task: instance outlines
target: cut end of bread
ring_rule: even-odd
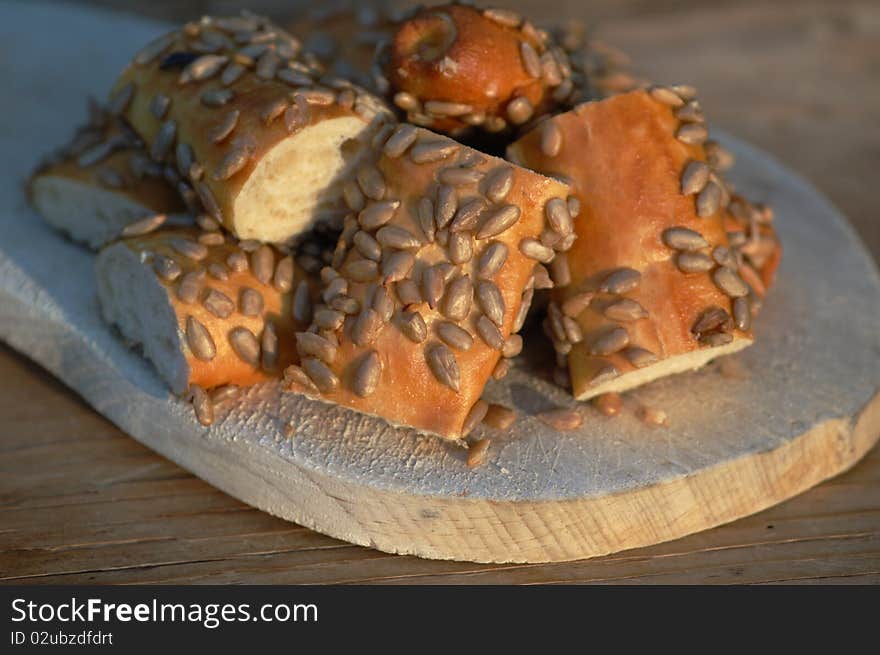
[[[578,376],[580,385],[574,389],[574,394],[578,401],[583,401],[607,393],[615,392],[621,393],[664,377],[680,373],[699,369],[711,361],[719,357],[737,352],[751,345],[754,340],[744,337],[736,337],[733,341],[722,346],[704,348],[664,359],[652,365],[626,372],[617,377],[600,384],[583,386],[585,378]]]
[[[145,357],[152,362],[162,379],[179,395],[187,390],[191,372],[185,357],[176,315],[169,300],[168,294],[150,266],[145,266],[134,251],[124,244],[120,243],[108,247],[99,254],[96,260],[96,271],[99,302],[104,319],[117,327],[125,339],[141,347]]]
[[[34,179],[31,186],[32,202],[45,221],[74,240],[96,249],[118,237],[124,227],[137,220],[154,213],[154,210],[130,198],[123,192],[100,188],[92,184],[57,175],[43,175]]]
[[[350,115],[321,121],[283,140],[263,156],[235,199],[234,208],[235,224],[232,228],[240,239],[255,239],[266,242],[282,243],[339,213],[343,183],[368,152],[369,138],[374,131],[361,119]]]

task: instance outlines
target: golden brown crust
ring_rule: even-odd
[[[567,361],[576,397],[589,397],[602,383],[677,356],[751,337],[749,330],[753,292],[738,274],[737,251],[730,245],[726,231],[728,190],[721,176],[706,163],[705,127],[701,120],[682,120],[689,100],[666,88],[634,92],[583,105],[545,122],[509,148],[510,158],[541,172],[571,180],[582,209],[576,226],[577,240],[567,256],[569,285],[555,291],[548,323],[559,351]]]
[[[348,217],[332,267],[324,270],[324,302],[340,313],[319,307],[309,334],[298,338],[303,364],[287,371],[291,388],[420,430],[455,439],[467,432],[469,414],[502,355],[515,356],[522,344],[517,335],[534,283],[538,254],[546,262],[556,251],[539,243],[541,237],[563,250],[572,240],[550,229],[546,211],[549,202],[565,203],[569,186],[477,152],[444,137],[404,124],[389,138],[377,163],[359,172],[360,189],[349,193],[353,214]],[[491,258],[489,252],[507,256]]]
[[[409,121],[454,135],[475,126],[490,132],[500,132],[511,126],[522,125],[538,115],[556,108],[576,93],[571,75],[571,67],[565,52],[554,43],[550,36],[512,12],[493,9],[481,10],[461,5],[452,4],[424,9],[400,26],[394,37],[387,69],[395,104],[407,112]]]
[[[140,52],[115,84],[111,98],[145,142],[152,158],[176,165],[182,178],[193,187],[207,212],[222,222],[232,233],[237,233],[235,201],[262,158],[278,144],[324,121],[342,117],[357,119],[366,127],[387,112],[378,98],[345,80],[322,78],[323,70],[295,59],[301,45],[266,19],[249,15],[231,18],[205,18],[154,41]],[[329,179],[328,196],[336,189],[336,182]]]
[[[244,386],[279,377],[284,368],[297,360],[294,334],[308,325],[308,314],[295,319],[293,309],[295,293],[301,284],[306,284],[312,300],[317,289],[316,279],[308,275],[287,256],[267,245],[252,244],[246,253],[236,241],[215,231],[207,237],[196,229],[166,228],[143,236],[127,239],[120,242],[137,255],[144,266],[153,267],[157,281],[164,288],[177,320],[177,326],[190,374],[186,388],[193,384],[206,389],[228,384]],[[259,347],[256,352],[256,362],[246,360],[235,347],[232,332],[245,329],[260,344],[267,324],[271,323],[277,336],[277,350],[274,354]],[[210,337],[214,353],[210,356],[196,357],[188,334],[202,325]],[[182,254],[192,249],[194,256]]]

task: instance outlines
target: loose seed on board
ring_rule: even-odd
[[[488,450],[492,439],[484,438],[471,442],[468,446],[467,465],[470,470],[485,465],[488,458]]]
[[[229,341],[235,353],[246,363],[258,368],[260,362],[260,344],[256,337],[251,331],[244,327],[235,327],[229,333]]]
[[[696,205],[698,216],[705,218],[713,215],[720,209],[722,194],[722,190],[720,186],[713,181],[710,181],[697,196]]]
[[[590,354],[594,356],[603,356],[613,354],[625,348],[629,343],[629,335],[625,328],[617,327],[602,333],[598,338],[596,338],[593,342],[590,348]]]
[[[255,290],[249,287],[245,287],[240,291],[239,300],[239,304],[240,310],[243,315],[252,317],[261,315],[264,307],[264,300],[262,294]]]
[[[725,266],[721,266],[713,271],[712,276],[713,280],[718,288],[727,295],[734,299],[748,295],[749,287],[735,271]]]
[[[558,431],[570,431],[576,429],[582,425],[583,421],[583,416],[576,409],[557,409],[538,413],[537,418],[542,422]]]
[[[225,140],[234,130],[238,122],[240,113],[238,109],[233,109],[226,114],[223,119],[208,131],[208,137],[211,142],[216,144]]]
[[[469,275],[464,275],[459,277],[449,284],[446,290],[441,308],[441,313],[448,318],[454,321],[462,321],[467,317],[470,312],[472,304],[474,290]]]
[[[641,280],[641,273],[631,268],[623,267],[615,270],[606,276],[599,288],[600,291],[615,294],[621,294],[626,293],[636,288],[639,284]]]
[[[386,201],[374,202],[358,213],[358,221],[363,228],[367,230],[374,230],[389,222],[393,217],[400,205],[400,201],[397,200],[393,201]]]
[[[597,395],[592,400],[593,404],[600,413],[608,417],[613,417],[619,415],[623,406],[622,399],[619,393],[612,392]]]
[[[278,338],[275,326],[272,321],[267,321],[264,326],[260,339],[261,348],[261,363],[263,370],[270,372],[277,370],[278,362]]]
[[[297,332],[295,336],[297,352],[302,357],[315,357],[331,365],[337,357],[337,348],[334,343],[318,334],[307,332]]]
[[[638,320],[646,317],[648,313],[637,301],[627,298],[621,298],[606,306],[603,312],[605,317],[618,322],[625,322]]]
[[[699,273],[709,271],[714,267],[714,263],[710,257],[702,253],[696,252],[679,252],[675,258],[675,262],[678,269],[685,273]]]
[[[495,404],[490,404],[483,419],[483,423],[494,429],[502,430],[506,430],[516,421],[518,414],[512,410],[503,406]]]
[[[657,355],[647,349],[636,346],[628,346],[623,352],[624,355],[629,362],[636,368],[641,368],[653,364],[658,361]]]
[[[136,221],[124,227],[121,232],[121,236],[126,238],[146,235],[154,231],[163,225],[167,219],[167,215],[163,214],[157,214]]]
[[[190,398],[197,420],[201,425],[206,426],[213,424],[214,420],[214,410],[213,403],[210,397],[203,387],[194,384],[190,385],[188,394]]]
[[[422,343],[427,337],[427,327],[420,313],[416,311],[409,312],[403,311],[400,316],[400,328],[404,335],[412,341],[416,343]]]
[[[438,381],[448,387],[457,392],[460,390],[460,370],[454,354],[447,346],[439,343],[433,343],[427,347],[425,353],[427,362],[430,369]]]
[[[744,332],[748,331],[751,326],[752,315],[751,308],[751,304],[747,296],[735,298],[733,305],[733,311],[734,323],[737,328]]]
[[[227,295],[213,288],[209,288],[202,301],[203,306],[213,315],[219,318],[227,318],[235,311],[235,304]]]
[[[435,325],[435,329],[440,339],[445,343],[456,350],[467,351],[472,347],[474,341],[472,336],[465,330],[455,323],[448,321],[438,321]]]
[[[560,127],[551,119],[544,122],[540,129],[540,147],[542,154],[548,157],[556,157],[561,150],[563,142],[563,137]]]
[[[187,344],[190,350],[197,359],[204,361],[212,361],[216,355],[216,346],[207,328],[200,322],[192,316],[188,316],[186,321],[185,332]]]
[[[465,436],[471,433],[484,419],[488,410],[489,404],[480,398],[472,407],[465,418],[462,428],[461,435]]]
[[[303,370],[318,390],[324,393],[330,393],[336,390],[339,385],[339,379],[330,369],[327,365],[317,359],[309,358],[305,358],[301,365]]]

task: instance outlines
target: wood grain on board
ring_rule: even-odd
[[[343,543],[253,510],[199,481],[120,432],[43,371],[4,347],[0,358],[0,578],[41,582],[525,582],[767,582],[803,580],[877,582],[880,577],[880,459],[876,449],[852,470],[780,506],[728,525],[669,543],[592,560],[546,565],[481,565],[393,556]],[[712,122],[773,152],[824,190],[856,225],[876,257],[880,254],[880,227],[873,178],[880,165],[880,111],[877,69],[880,53],[880,8],[874,3],[678,3],[661,11],[642,2],[597,2],[598,34],[628,50],[651,78],[696,83]],[[588,3],[560,3],[572,15],[588,12]]]

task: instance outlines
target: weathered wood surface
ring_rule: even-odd
[[[876,454],[850,473],[774,510],[720,529],[661,546],[597,560],[560,565],[498,568],[396,557],[345,545],[248,509],[180,471],[123,436],[20,359],[8,355],[9,379],[4,382],[3,421],[3,480],[0,492],[8,520],[0,520],[1,574],[7,577],[38,576],[36,580],[99,580],[116,581],[165,580],[344,581],[398,579],[417,581],[531,582],[606,579],[771,581],[780,579],[852,576],[866,580],[878,575],[877,520],[876,469]],[[14,417],[30,410],[41,419],[22,428]],[[58,426],[59,416],[75,416],[81,425]],[[51,576],[70,571],[62,579]]]

